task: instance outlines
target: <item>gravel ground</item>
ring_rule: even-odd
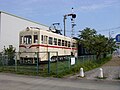
[[[100,68],[104,69],[103,70],[103,75],[105,78],[105,80],[117,80],[120,81],[120,79],[119,80],[117,78],[119,77],[120,78],[120,61],[120,57],[116,56],[113,56],[112,60],[111,60],[102,66]],[[82,79],[90,79],[95,80],[99,78],[97,78],[99,74],[99,68],[96,68],[96,69],[91,70],[87,72],[85,72],[85,77]],[[68,77],[71,78],[76,78],[81,79],[79,76],[78,78],[79,74],[76,75]]]

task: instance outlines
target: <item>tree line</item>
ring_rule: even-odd
[[[112,54],[113,52],[117,47],[115,43],[116,43],[114,39],[114,38],[109,37],[105,37],[105,35],[97,34],[97,31],[95,29],[91,29],[87,27],[88,28],[86,28],[81,31],[79,31],[80,34],[78,36],[78,43],[82,44],[83,47],[86,48],[87,51],[91,54],[97,55],[96,56],[96,58],[99,59],[102,54],[105,58],[107,54],[110,53]]]

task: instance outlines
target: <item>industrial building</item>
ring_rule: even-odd
[[[0,11],[0,52],[3,50],[4,46],[7,47],[10,45],[13,45],[16,49],[17,52],[19,48],[19,33],[20,31],[25,29],[27,27],[36,27],[47,30],[49,29],[49,27],[45,25],[35,22],[32,21],[27,19],[22,18],[18,16],[7,13],[3,11]]]

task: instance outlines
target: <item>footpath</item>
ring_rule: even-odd
[[[79,75],[81,74],[79,74],[72,76],[68,77],[71,78],[83,79],[98,80],[98,78],[97,78],[99,74],[99,69],[102,68],[103,70],[103,76],[105,77],[104,80],[105,80],[120,81],[120,57],[116,56],[112,56],[114,57],[108,62],[102,66],[98,68],[85,72],[85,77],[84,78],[80,78]]]

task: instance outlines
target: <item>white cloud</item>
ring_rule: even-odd
[[[101,0],[101,2],[93,2],[89,4],[83,5],[80,7],[79,6],[79,10],[83,11],[87,10],[85,11],[91,11],[101,9],[108,7],[119,5],[120,5],[120,0],[103,0],[105,1]]]

